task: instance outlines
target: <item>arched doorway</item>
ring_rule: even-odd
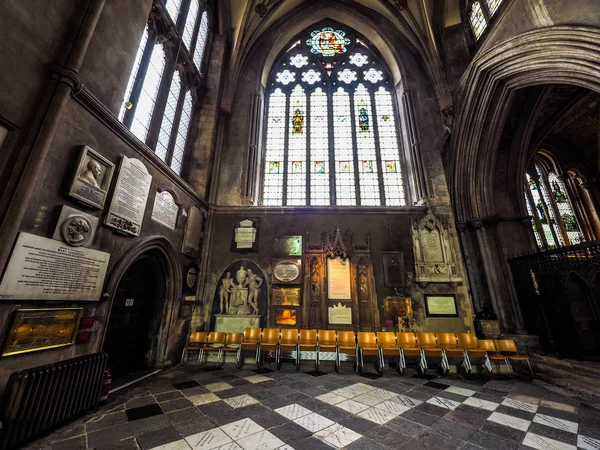
[[[107,328],[103,349],[109,356],[108,365],[112,374],[116,377],[149,369],[153,365],[154,341],[161,316],[158,312],[161,306],[161,299],[164,298],[165,278],[158,261],[151,252],[141,257],[130,266],[122,277],[116,289]]]

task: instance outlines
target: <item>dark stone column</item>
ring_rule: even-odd
[[[469,280],[474,310],[477,317],[480,316],[484,309],[485,301],[482,297],[481,286],[475,279],[480,269],[474,265],[475,256],[472,253],[472,249],[466,222],[457,222],[456,227],[458,231],[461,248]]]
[[[600,183],[596,182],[591,183],[582,183],[580,186],[585,196],[585,201],[588,212],[588,216],[592,225],[595,239],[600,239]]]

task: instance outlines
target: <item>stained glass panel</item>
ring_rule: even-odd
[[[545,207],[542,201],[542,196],[540,188],[534,179],[527,174],[527,183],[530,189],[535,207],[542,226],[542,231],[550,248],[556,248],[557,246],[551,229],[552,223],[547,216]]]
[[[181,90],[181,80],[179,72],[177,70],[173,75],[166,104],[156,148],[155,152],[161,160],[165,161],[167,156],[171,136]]]
[[[573,210],[567,196],[564,184],[553,171],[548,174],[548,181],[552,191],[552,195],[560,215],[563,221],[564,227],[571,245],[575,245],[584,241],[584,237],[580,230]]]
[[[208,33],[208,14],[205,10],[202,15],[195,47],[193,60],[194,64],[198,70],[201,70]]]
[[[361,67],[369,62],[368,60],[368,56],[358,52],[349,57],[349,62],[359,67]]]
[[[290,64],[295,67],[300,68],[308,64],[308,57],[304,55],[300,54],[298,54],[290,58]]]
[[[186,142],[188,135],[191,119],[193,108],[193,103],[191,91],[187,91],[184,98],[182,111],[173,151],[173,156],[171,162],[171,169],[179,175],[181,173],[182,165]]]
[[[490,14],[490,16],[493,16],[496,12],[501,4],[502,4],[503,0],[486,0],[486,3],[488,7]]]
[[[357,77],[356,72],[346,68],[336,74],[338,75],[338,79],[342,81],[347,84],[349,84],[357,80]]]
[[[148,38],[148,30],[145,26],[142,36],[136,55],[132,70],[130,76],[121,108],[119,114],[119,120],[122,121],[124,117],[127,110],[126,106],[126,102],[130,102],[130,99],[134,85],[136,79],[138,74],[143,54],[147,44]]]
[[[290,83],[295,81],[296,74],[286,69],[279,73],[277,75],[276,81],[283,84],[283,85],[287,85]]]
[[[377,206],[381,204],[378,173],[376,162],[375,134],[371,122],[372,109],[370,93],[363,84],[359,84],[354,93],[354,106],[356,118],[355,125],[357,148],[357,156],[361,164],[359,164],[359,181],[361,205]]]
[[[481,5],[479,1],[474,1],[471,7],[471,11],[469,17],[470,24],[476,39],[479,39],[487,27],[487,22],[484,15]]]
[[[354,172],[354,156],[352,140],[352,123],[350,103],[350,95],[341,88],[339,88],[333,95],[333,110],[334,152],[337,170],[335,175],[336,183],[336,197],[338,205],[356,205],[356,196]]]
[[[384,167],[382,176],[384,186],[385,206],[401,206],[406,204],[401,171],[399,148],[391,93],[381,86],[375,93],[375,100],[381,159],[382,159]]]
[[[200,6],[199,0],[191,0],[182,36],[183,41],[187,49],[191,51],[192,40],[195,27]]]
[[[310,205],[330,205],[329,157],[329,137],[328,114],[328,98],[325,92],[321,88],[317,88],[310,96],[310,157],[312,161],[310,179]]]
[[[152,51],[147,71],[144,80],[131,127],[131,132],[142,141],[146,140],[147,135],[152,117],[161,80],[165,66],[165,53],[161,45],[155,45]]]
[[[533,230],[536,241],[539,248],[543,248],[543,242],[540,235],[539,230],[537,230],[537,228],[536,223],[534,219],[531,220],[532,230]],[[527,210],[529,215],[533,217],[534,213],[528,197],[526,193],[525,195],[525,199]],[[526,189],[528,189],[529,184],[526,184]]]
[[[286,112],[287,100],[286,96],[280,89],[276,89],[269,97],[266,144],[266,158],[263,200],[263,204],[269,206],[279,206],[283,204],[283,170],[285,138],[286,120],[285,116]]]
[[[538,175],[539,181],[539,189],[543,197],[548,213],[550,216],[549,224],[554,230],[557,237],[559,241],[559,246],[563,246],[565,245],[562,234],[561,234],[554,208],[552,206],[553,198],[552,200],[551,193],[547,191],[546,183],[543,181],[547,179],[545,175],[539,166],[536,166],[536,170]]]
[[[374,68],[370,68],[369,70],[364,72],[364,78],[374,84],[378,83],[379,81],[383,80],[383,75],[381,70],[377,70]]]
[[[302,74],[302,80],[310,85],[312,85],[317,82],[322,80],[321,79],[321,74],[313,69],[310,70]]]
[[[293,113],[288,136],[288,162],[287,185],[287,205],[306,205],[306,170],[307,148],[307,134],[305,130],[305,122],[307,103],[307,98],[303,87],[297,85],[293,90],[290,96],[290,109]]]
[[[350,39],[346,38],[344,30],[335,30],[330,27],[326,27],[321,30],[316,30],[311,33],[311,37],[305,42],[309,47],[311,52],[315,54],[320,54],[326,57],[329,57],[346,52],[347,50],[346,46],[350,45]]]

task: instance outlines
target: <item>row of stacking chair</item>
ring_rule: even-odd
[[[238,362],[239,360],[244,333],[206,332],[192,332],[189,338],[189,342],[184,347],[181,359],[182,363],[186,361],[186,357],[189,352],[198,351],[198,362],[205,363],[210,353],[217,352],[217,363],[222,365],[225,360],[225,354],[236,352]]]

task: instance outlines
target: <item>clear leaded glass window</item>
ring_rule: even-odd
[[[490,15],[490,17],[494,15],[500,6],[502,4],[503,0],[486,0],[486,4],[488,8]]]
[[[541,164],[536,164],[533,170],[526,174],[525,195],[527,210],[532,217],[532,226],[537,243],[540,248],[555,248],[563,246],[578,244],[584,241],[584,237],[580,230],[577,220],[569,199],[563,182],[552,170],[546,170]]]
[[[352,30],[328,23],[313,27],[291,42],[272,69],[268,82],[266,116],[265,159],[262,204],[270,206],[324,205],[402,206],[406,204],[401,166],[399,139],[390,75],[381,59],[364,38],[358,38]]]
[[[201,74],[209,32],[209,13],[205,0],[156,0],[151,10],[149,20],[154,25],[148,25],[143,32],[119,114],[119,119],[164,162],[177,174],[181,173],[186,145],[190,132],[193,114],[197,106],[197,92],[201,85]],[[168,46],[159,43],[169,41]]]

